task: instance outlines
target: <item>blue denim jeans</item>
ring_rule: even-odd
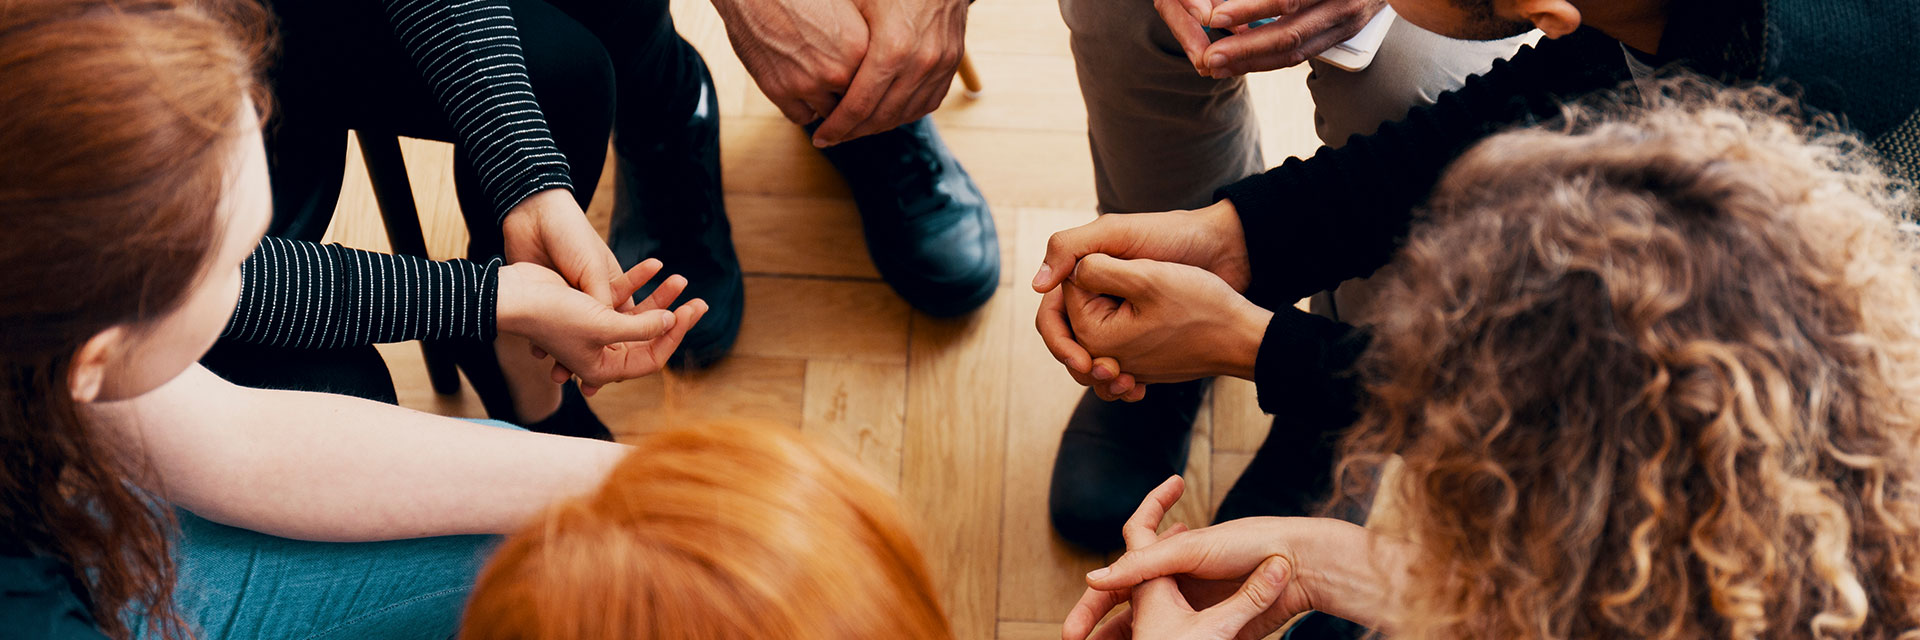
[[[292,540],[214,523],[178,510],[179,530],[174,552],[179,574],[175,592],[176,607],[198,640],[310,639],[373,640],[442,640],[454,636],[466,601],[479,571],[500,537],[496,536],[453,536],[367,543],[329,543]],[[517,428],[499,422],[481,422],[494,426]]]

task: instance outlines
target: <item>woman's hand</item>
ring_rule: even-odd
[[[645,300],[621,312],[571,286],[556,273],[532,263],[519,263],[501,267],[497,309],[500,332],[526,337],[534,346],[536,359],[551,356],[557,361],[551,374],[556,384],[578,374],[584,394],[591,395],[602,385],[649,375],[660,370],[689,329],[695,325],[708,308],[704,300],[692,300],[669,312],[666,307],[683,292],[688,281],[677,275],[669,277]],[[650,258],[621,275],[608,290],[619,299],[628,299],[661,272],[663,264]]]
[[[538,192],[523,200],[507,213],[502,222],[505,258],[508,263],[530,263],[558,273],[572,287],[613,308],[624,309],[632,302],[614,295],[613,285],[623,274],[618,262],[606,243],[587,220],[584,213],[568,190],[556,188]]]
[[[1383,538],[1348,522],[1324,518],[1245,518],[1191,531],[1177,531],[1137,547],[1133,542],[1151,535],[1160,518],[1179,498],[1183,486],[1176,477],[1150,494],[1123,531],[1130,549],[1110,566],[1087,574],[1088,589],[1066,619],[1062,629],[1065,640],[1129,638],[1110,629],[1131,625],[1133,638],[1233,638],[1251,640],[1267,636],[1300,613],[1317,609],[1386,633],[1393,600],[1392,587],[1401,582],[1412,553],[1406,543]],[[1221,630],[1220,624],[1245,621],[1228,635],[1148,635],[1169,632],[1159,620],[1211,625],[1208,630]],[[1148,585],[1171,579],[1191,607],[1210,607],[1188,615],[1179,605],[1153,593],[1161,588]],[[1094,628],[1111,609],[1131,600],[1134,610],[1118,614],[1096,633]],[[1249,603],[1267,603],[1263,611],[1247,616]],[[1229,608],[1208,618],[1200,618],[1224,606]],[[1152,602],[1143,606],[1143,588]]]

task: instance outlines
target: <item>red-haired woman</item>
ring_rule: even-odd
[[[180,0],[28,0],[0,5],[0,221],[7,229],[0,257],[0,440],[0,615],[9,638],[167,637],[443,638],[449,636],[491,536],[514,529],[554,500],[595,487],[625,450],[615,444],[475,425],[340,396],[253,390],[229,384],[193,364],[233,316],[243,277],[240,265],[256,249],[270,214],[268,178],[255,104],[257,60],[246,26],[260,24],[244,5]],[[502,277],[499,323],[516,303]],[[697,320],[696,305],[676,313],[677,331]],[[534,289],[581,296],[562,283]]]

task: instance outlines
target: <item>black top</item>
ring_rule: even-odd
[[[1556,117],[1561,103],[1599,91],[1617,89],[1631,78],[1619,41],[1585,26],[1574,33],[1527,48],[1398,122],[1383,125],[1376,134],[1355,137],[1339,149],[1322,148],[1309,160],[1293,159],[1276,168],[1220,189],[1216,196],[1233,201],[1240,214],[1253,274],[1249,299],[1277,312],[1255,365],[1260,404],[1268,412],[1301,410],[1301,404],[1348,403],[1329,411],[1352,413],[1354,392],[1326,393],[1325,383],[1304,385],[1302,396],[1292,386],[1350,369],[1366,340],[1341,338],[1353,328],[1292,309],[1294,301],[1352,278],[1365,277],[1387,263],[1405,240],[1414,217],[1448,164],[1478,141],[1506,129],[1526,126]],[[1762,80],[1799,91],[1809,108],[1835,114],[1907,172],[1920,163],[1920,37],[1920,4],[1905,0],[1697,0],[1674,3],[1659,54],[1693,71],[1729,82]]]
[[[97,630],[88,605],[79,594],[84,591],[63,564],[43,557],[16,555],[0,555],[0,636],[12,640],[105,640],[105,636]]]

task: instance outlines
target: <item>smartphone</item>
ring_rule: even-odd
[[[1389,30],[1397,15],[1390,5],[1382,9],[1361,31],[1352,38],[1333,47],[1318,55],[1316,59],[1336,67],[1353,72],[1361,71],[1369,66],[1380,48]]]

